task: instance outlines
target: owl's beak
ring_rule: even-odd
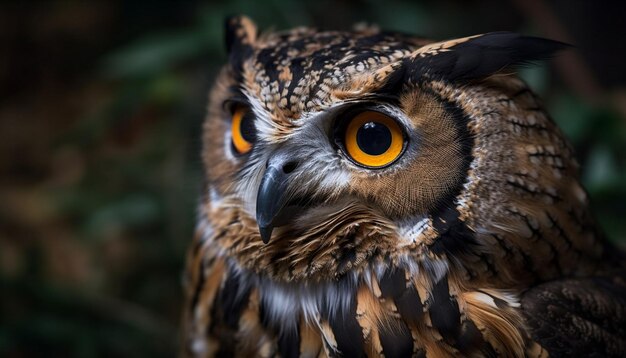
[[[289,174],[292,172],[293,163],[290,163],[291,167],[287,165],[271,165],[267,167],[261,182],[257,196],[256,211],[256,217],[259,230],[263,242],[267,244],[271,237],[274,228],[285,224],[298,213],[293,210],[285,210],[288,199],[287,191]]]

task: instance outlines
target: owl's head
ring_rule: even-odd
[[[486,247],[486,237],[524,230],[514,217],[516,210],[534,222],[537,207],[554,204],[558,199],[586,200],[576,178],[576,167],[569,148],[532,93],[510,70],[516,66],[545,58],[564,45],[554,41],[499,32],[435,43],[416,37],[369,28],[353,32],[321,32],[306,28],[257,35],[256,25],[243,16],[227,21],[227,47],[230,58],[211,93],[208,117],[205,124],[203,157],[208,179],[201,224],[215,246],[243,268],[283,280],[330,279],[383,262],[399,263],[408,255],[461,255],[469,246]]]

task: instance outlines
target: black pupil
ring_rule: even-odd
[[[253,143],[256,138],[256,132],[254,124],[254,117],[251,111],[249,110],[244,113],[244,114],[241,120],[240,127],[241,136],[249,143]]]
[[[374,122],[367,122],[358,129],[356,137],[357,141],[357,144],[362,151],[370,155],[379,155],[385,153],[391,145],[392,139],[391,133],[388,127],[380,123]]]

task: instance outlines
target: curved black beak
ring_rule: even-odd
[[[288,177],[295,167],[295,164],[289,163],[290,164],[277,166],[273,165],[268,166],[262,179],[257,196],[256,211],[256,217],[259,230],[263,242],[267,244],[270,240],[273,228],[284,224],[297,213],[292,210],[283,210],[286,206],[289,196],[287,193],[288,185]]]

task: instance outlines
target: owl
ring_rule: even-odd
[[[623,356],[626,352],[625,257],[601,236],[590,213],[587,195],[577,178],[578,165],[569,144],[528,86],[513,73],[516,66],[543,59],[565,46],[561,43],[502,31],[439,42],[370,27],[344,32],[297,28],[287,31],[258,34],[255,24],[245,16],[227,20],[226,41],[229,59],[212,88],[203,133],[202,155],[206,179],[202,194],[196,233],[189,251],[185,279],[186,304],[183,314],[182,356],[293,357],[469,357]]]

